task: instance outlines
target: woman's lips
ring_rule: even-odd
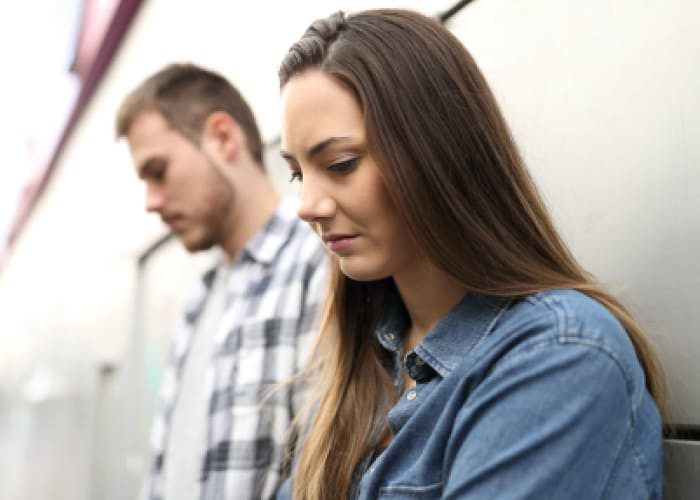
[[[327,244],[328,249],[334,252],[339,252],[346,249],[350,247],[355,239],[356,239],[357,235],[341,234],[332,234],[323,237],[323,241]]]

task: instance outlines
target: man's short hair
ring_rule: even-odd
[[[171,64],[151,76],[134,89],[123,101],[117,114],[116,125],[117,138],[126,136],[136,117],[143,111],[154,110],[161,114],[171,127],[199,146],[201,135],[206,120],[213,112],[220,111],[228,113],[238,124],[245,134],[249,151],[252,157],[259,165],[263,165],[263,150],[261,137],[252,110],[235,87],[221,75],[189,63],[185,64]]]

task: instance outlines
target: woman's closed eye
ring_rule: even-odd
[[[361,157],[355,157],[347,160],[337,162],[330,164],[327,168],[328,171],[342,173],[350,172],[352,170],[356,167],[361,159]],[[303,175],[301,170],[292,170],[289,181],[290,183],[296,181],[303,182]]]
[[[347,172],[351,170],[356,167],[359,162],[361,158],[359,157],[355,157],[350,159],[334,163],[329,166],[328,170],[335,172]]]

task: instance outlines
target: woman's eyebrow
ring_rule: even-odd
[[[337,137],[331,137],[323,140],[317,143],[309,148],[306,153],[307,158],[310,159],[322,153],[328,146],[338,142],[344,142],[353,140],[353,137],[343,136],[339,136]],[[287,160],[295,160],[294,156],[287,152],[283,150],[279,152],[283,158]]]

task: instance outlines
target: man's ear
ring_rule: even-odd
[[[242,132],[236,121],[227,113],[222,111],[216,111],[209,115],[205,121],[202,133],[202,148],[210,154],[214,155],[224,161],[229,162],[235,157],[243,146],[243,137]]]

